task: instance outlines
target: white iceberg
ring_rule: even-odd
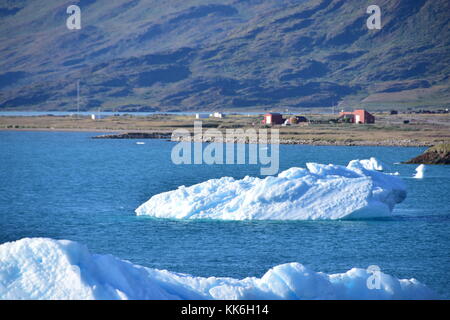
[[[414,279],[399,279],[383,273],[379,272],[379,287],[369,290],[369,283],[373,274],[363,269],[353,268],[345,273],[333,274],[317,273],[298,263],[290,263],[277,266],[271,269],[260,278],[250,277],[240,280],[231,278],[215,277],[206,278],[137,266],[109,255],[101,255],[91,254],[85,246],[70,241],[39,238],[28,238],[0,245],[0,299],[222,299],[400,299],[427,299],[436,297],[432,290]]]
[[[425,170],[425,166],[424,164],[420,164],[415,170],[416,172],[414,176],[414,178],[419,179],[423,179],[424,177]]]
[[[176,190],[155,195],[135,210],[137,215],[146,215],[159,218],[190,219],[257,220],[270,219],[274,220],[355,219],[390,216],[395,204],[402,202],[406,196],[406,189],[402,180],[397,177],[377,171],[381,166],[375,159],[371,160],[352,160],[347,166],[307,163],[306,169],[294,167],[280,173],[275,177],[270,176],[263,179],[248,176],[240,180],[236,180],[230,177],[209,180],[189,187],[181,186]]]
[[[362,165],[367,169],[370,170],[383,171],[385,166],[377,159],[373,157],[369,158],[371,159],[367,159],[359,160]]]

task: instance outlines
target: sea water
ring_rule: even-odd
[[[301,262],[314,270],[329,273],[345,272],[353,267],[365,268],[375,264],[385,273],[401,278],[415,278],[437,292],[442,298],[450,298],[450,206],[448,195],[450,184],[450,166],[427,166],[424,179],[413,179],[416,166],[399,163],[421,153],[426,148],[280,145],[280,171],[296,166],[304,167],[306,162],[329,163],[345,165],[351,160],[375,157],[391,168],[389,172],[397,172],[408,186],[408,195],[405,201],[395,207],[392,218],[354,221],[186,221],[155,219],[135,215],[134,210],[153,195],[174,189],[181,185],[187,186],[213,178],[229,176],[239,179],[247,175],[259,176],[259,165],[174,165],[169,157],[174,143],[162,140],[146,140],[144,145],[136,144],[136,140],[98,140],[90,138],[99,133],[57,132],[23,132],[1,131],[0,136],[0,243],[28,237],[45,237],[74,240],[86,244],[91,252],[114,255],[140,265],[200,276],[259,277],[271,267],[288,262]]]

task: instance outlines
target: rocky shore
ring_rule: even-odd
[[[222,137],[218,138],[210,135],[204,135],[200,137],[194,136],[177,136],[167,132],[128,132],[126,133],[111,134],[96,136],[92,137],[95,139],[163,139],[176,142],[197,142],[210,143],[214,142],[229,143],[271,143],[288,144],[334,146],[387,146],[410,147],[428,147],[432,145],[432,143],[427,143],[422,141],[418,141],[410,139],[395,139],[371,141],[372,140],[357,140],[351,139],[337,140],[315,139],[299,139],[285,138],[281,137],[277,139],[271,140],[270,134],[266,139],[260,139],[256,141],[251,140],[247,137],[236,137],[230,138]]]
[[[126,132],[128,133],[110,134],[102,135],[91,137],[94,139],[171,139],[171,135],[170,133],[150,132],[152,133],[142,132]]]
[[[450,164],[450,143],[444,143],[432,147],[428,149],[422,154],[408,161],[403,163],[410,164]]]

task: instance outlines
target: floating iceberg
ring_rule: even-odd
[[[404,182],[400,178],[375,170],[383,167],[373,158],[369,160],[353,160],[346,166],[307,163],[306,169],[294,167],[280,173],[275,177],[270,176],[263,179],[248,176],[239,181],[229,177],[209,180],[189,187],[181,186],[176,190],[155,195],[135,210],[137,215],[146,215],[159,218],[245,220],[257,219],[288,220],[325,219],[357,219],[390,216],[394,205],[403,201],[407,195]]]
[[[415,170],[416,172],[414,176],[414,178],[419,179],[423,179],[424,177],[425,170],[425,166],[424,164],[420,164]]]
[[[367,159],[359,160],[359,161],[364,167],[365,168],[369,170],[383,171],[384,170],[384,166],[380,161],[373,157],[369,158],[371,159]]]
[[[215,277],[206,278],[137,266],[109,255],[101,255],[91,254],[85,246],[70,241],[39,238],[28,238],[0,245],[0,299],[405,299],[422,299],[435,298],[435,294],[427,287],[414,279],[401,280],[380,272],[379,277],[379,286],[375,289],[369,289],[368,282],[373,274],[363,269],[353,268],[345,273],[333,274],[317,273],[298,263],[291,263],[275,266],[260,278],[251,277],[240,280],[231,278]]]

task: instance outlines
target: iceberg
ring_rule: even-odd
[[[175,190],[154,195],[135,210],[137,215],[145,215],[157,218],[188,219],[254,220],[291,220],[360,219],[391,216],[394,206],[406,199],[406,187],[400,178],[379,171],[383,167],[375,158],[368,160],[351,160],[347,166],[307,163],[305,168],[294,167],[280,173],[276,176],[270,176],[263,179],[249,176],[239,180],[229,177],[209,180],[189,187],[181,186]]]
[[[377,159],[373,157],[369,158],[371,159],[366,159],[360,160],[360,162],[366,169],[370,170],[383,171],[385,166]]]
[[[424,177],[425,170],[425,166],[424,164],[420,164],[415,170],[416,172],[414,176],[413,177],[413,178],[418,179],[423,179]]]
[[[41,238],[27,238],[0,245],[0,299],[44,299],[48,300],[91,299],[181,299],[185,300],[198,299],[340,299],[421,299],[436,298],[435,293],[426,286],[414,279],[399,279],[381,272],[379,274],[379,285],[374,289],[369,289],[368,281],[373,274],[364,269],[354,268],[344,273],[330,274],[315,272],[299,263],[290,263],[279,265],[267,271],[261,278],[251,277],[239,279],[220,277],[199,277],[139,266],[112,256],[91,254],[85,246],[72,241]]]

